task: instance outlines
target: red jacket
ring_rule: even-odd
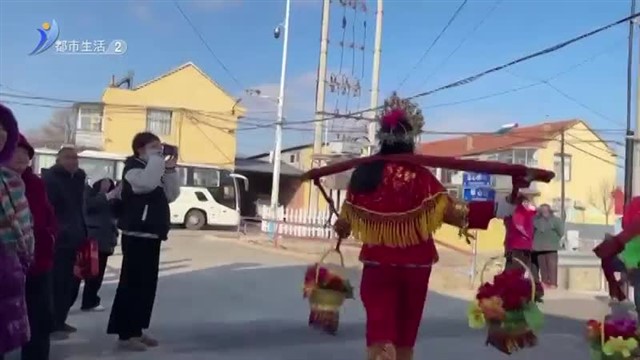
[[[22,178],[25,184],[26,195],[33,217],[35,242],[34,261],[30,269],[30,274],[42,274],[52,269],[53,263],[55,236],[57,232],[57,224],[52,206],[49,202],[46,192],[44,183],[41,178],[34,174],[31,168],[27,168],[22,174]]]
[[[505,237],[505,248],[507,251],[516,250],[532,250],[533,245],[534,225],[534,220],[537,212],[533,206],[526,206],[522,203],[517,205],[512,215],[505,219],[506,234]]]

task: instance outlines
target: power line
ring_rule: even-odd
[[[200,32],[195,25],[183,10],[179,4],[177,0],[172,1],[179,12],[208,51],[210,54],[222,68],[233,81],[242,89],[244,89],[242,84],[231,72],[228,68],[216,54]]]
[[[398,89],[402,88],[402,87],[409,78],[414,71],[418,68],[427,56],[443,35],[452,24],[458,16],[462,10],[468,2],[468,0],[463,0],[462,2],[455,11],[450,18],[444,27],[432,42],[423,54],[419,60],[401,81],[399,85],[398,84]]]
[[[575,43],[600,33],[613,27],[627,22],[640,16],[639,12],[622,19],[562,42],[544,49],[522,57],[499,66],[494,67],[476,74],[440,87],[404,98],[408,100],[413,100],[453,88],[463,86],[476,81],[485,76],[505,69],[524,62],[562,49]],[[347,114],[342,114],[343,117],[354,117],[361,116],[369,112],[376,111],[384,108],[384,104],[379,106],[357,111]],[[328,118],[288,122],[297,124],[321,122],[336,118],[336,115]],[[375,119],[369,119],[371,122]]]
[[[508,68],[524,62],[562,49],[577,42],[588,38],[613,27],[627,22],[640,16],[639,12],[596,29],[547,48],[533,53],[499,66],[494,67],[474,75],[468,77],[434,89],[416,94],[408,97],[405,99],[413,100],[453,88],[459,87],[473,82],[485,76]],[[361,117],[367,113],[372,111],[376,111],[384,108],[384,104],[379,106],[365,109],[337,116],[331,116],[323,118],[297,121],[293,120],[289,121],[288,124],[307,124],[327,121],[343,117],[365,118]],[[370,121],[376,121],[373,119],[364,119]],[[577,63],[576,67],[582,65]],[[587,63],[589,60],[585,60]]]
[[[421,84],[420,87],[425,86],[431,78],[437,71],[444,67],[453,55],[457,53],[462,47],[472,36],[480,28],[499,6],[504,0],[497,0],[492,7],[484,16],[474,27],[458,44],[429,74]]]
[[[476,81],[481,78],[493,73],[504,70],[511,67],[529,60],[557,51],[577,42],[583,40],[600,33],[613,27],[627,22],[640,16],[640,13],[636,13],[622,19],[570,39],[555,45],[514,60],[502,65],[494,67],[474,75],[434,89],[416,94],[406,98],[406,99],[411,100],[430,95],[445,90],[465,85]]]
[[[530,84],[513,88],[498,92],[456,101],[440,103],[438,104],[424,106],[424,108],[435,108],[451,106],[474,102],[510,94],[524,90],[544,84],[545,81],[551,81],[569,73],[595,60],[604,55],[609,53],[614,49],[619,49],[620,42],[607,47],[591,56],[545,79],[538,80]]]
[[[574,97],[568,94],[551,83],[550,79],[544,80],[537,79],[513,73],[512,71],[506,70],[507,73],[515,77],[522,79],[529,80],[533,80],[540,84],[546,85],[560,95],[583,108],[600,117],[604,119],[614,123],[621,124],[621,123],[602,113]]]

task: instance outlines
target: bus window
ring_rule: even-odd
[[[91,183],[106,177],[113,179],[115,178],[116,168],[116,161],[114,160],[103,159],[87,158],[80,158],[79,164],[81,169],[83,169],[87,175],[88,182]]]
[[[116,173],[115,180],[122,180],[122,173],[123,175],[124,166],[125,166],[123,161],[117,161],[116,166]]]
[[[237,205],[236,200],[236,192],[235,179],[230,176],[230,172],[224,170],[220,179],[219,186],[215,187],[209,187],[208,189],[211,194],[218,203],[232,209],[236,209]]]
[[[33,160],[33,168],[36,173],[40,174],[42,169],[45,168],[49,168],[55,164],[56,160],[56,155],[48,154],[36,154]]]
[[[180,166],[177,166],[176,168],[176,172],[177,172],[180,179],[180,184],[181,186],[185,186],[187,185],[188,173],[188,168]]]
[[[206,168],[195,168],[194,166],[193,171],[193,186],[210,187],[220,187],[220,171],[216,169]]]

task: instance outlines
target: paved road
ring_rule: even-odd
[[[350,360],[363,358],[364,316],[361,305],[357,300],[347,303],[343,312],[340,334],[334,337],[314,332],[306,326],[308,311],[300,293],[304,261],[284,255],[235,244],[227,239],[214,240],[189,232],[175,232],[164,249],[159,290],[151,332],[163,342],[161,347],[145,353],[123,353],[115,350],[115,339],[104,334],[108,313],[88,313],[72,312],[70,323],[79,328],[79,333],[70,340],[54,344],[52,360],[109,359],[193,359],[258,360],[267,359]],[[482,360],[508,358],[483,346],[483,334],[466,328],[466,301],[431,292],[418,348],[417,359],[456,360],[470,358]],[[512,360],[537,359],[587,359],[588,355],[582,338],[584,321],[550,316],[539,347],[513,356]],[[549,312],[583,318],[592,315],[594,301],[582,299],[548,300],[546,308]],[[113,256],[111,261],[106,284],[102,292],[104,305],[111,305],[117,279],[119,256]]]

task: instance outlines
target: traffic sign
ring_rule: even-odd
[[[478,173],[474,173],[464,172],[463,175],[463,186],[471,188],[472,187],[490,187],[492,182],[491,174]]]
[[[463,197],[464,201],[468,202],[475,201],[495,201],[496,192],[493,188],[489,187],[465,187],[463,190]]]

